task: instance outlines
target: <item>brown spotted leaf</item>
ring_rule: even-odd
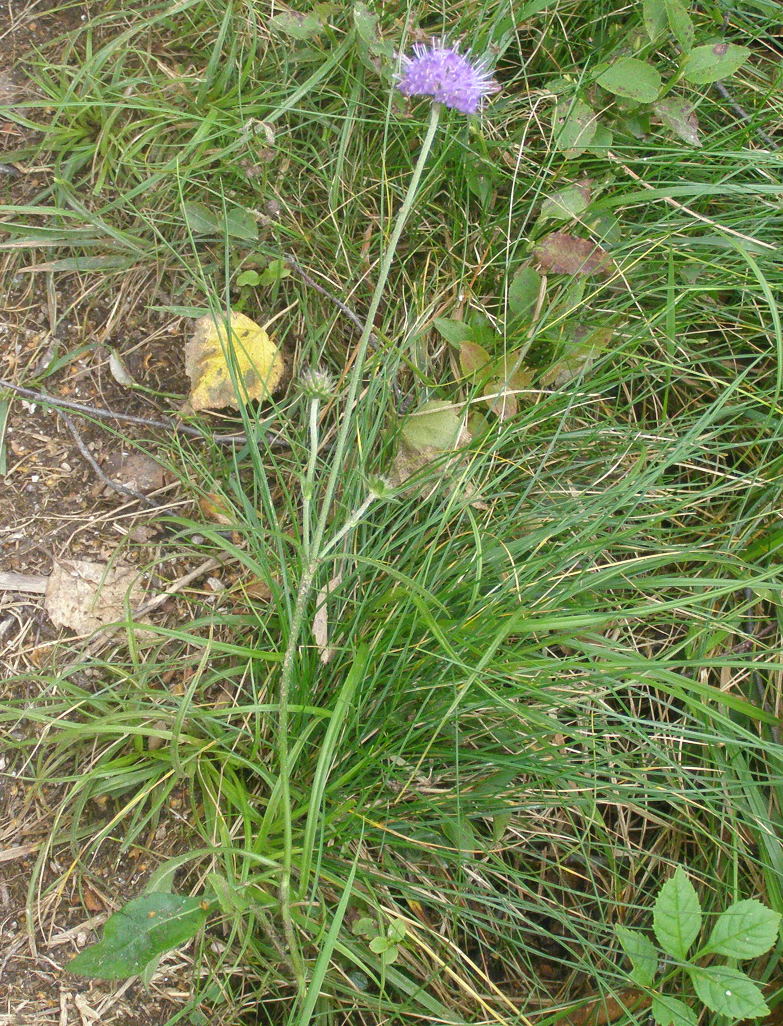
[[[541,269],[550,272],[576,275],[605,274],[609,272],[611,261],[608,253],[601,247],[587,239],[580,238],[565,232],[555,232],[543,239],[535,248],[534,255]]]

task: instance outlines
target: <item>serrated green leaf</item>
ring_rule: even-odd
[[[748,48],[729,43],[720,42],[694,48],[688,55],[683,66],[684,77],[693,84],[701,85],[708,84],[728,77],[736,72],[749,57],[750,52]]]
[[[598,84],[609,92],[639,102],[648,103],[654,101],[660,93],[662,82],[659,72],[650,64],[633,57],[621,57],[597,78]]]
[[[680,0],[664,0],[665,11],[669,27],[677,42],[684,52],[689,52],[693,45],[694,39],[694,27],[686,5]]]
[[[656,42],[663,34],[666,30],[667,26],[667,18],[663,0],[644,0],[643,5],[643,20],[646,32],[651,42]]]
[[[714,953],[737,959],[747,959],[765,954],[774,945],[780,927],[781,915],[754,899],[749,899],[734,903],[719,915],[706,945],[699,954]]]
[[[658,995],[653,998],[651,1011],[655,1022],[658,1026],[697,1026],[698,1018],[692,1008],[680,999],[664,995]]]
[[[155,892],[134,899],[106,920],[102,940],[84,949],[65,966],[69,972],[97,979],[122,979],[139,974],[150,961],[163,953],[191,939],[204,925],[206,914],[200,899],[166,893]]]
[[[656,937],[662,948],[675,959],[684,960],[701,927],[701,908],[696,891],[682,868],[678,867],[673,876],[663,884],[655,901],[653,912],[653,924]]]
[[[757,1018],[769,1014],[769,1009],[765,1002],[761,991],[748,976],[736,969],[726,966],[713,966],[707,967],[689,966],[687,970],[699,999],[712,1011],[736,1019]]]
[[[569,160],[582,154],[591,143],[598,127],[597,114],[582,100],[576,99],[557,104],[555,111],[555,126],[554,145]]]
[[[615,924],[615,933],[625,953],[631,962],[632,966],[631,978],[641,987],[650,987],[656,972],[659,958],[658,948],[642,933],[619,924]]]

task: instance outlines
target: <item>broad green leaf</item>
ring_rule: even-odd
[[[308,40],[321,32],[324,26],[321,20],[315,14],[305,14],[294,11],[288,11],[272,16],[267,23],[273,31],[300,40]]]
[[[673,876],[663,884],[655,901],[653,913],[653,924],[656,937],[662,948],[675,959],[684,960],[701,927],[701,909],[697,893],[681,866],[677,868]]]
[[[667,97],[653,103],[653,110],[663,123],[676,135],[684,141],[696,147],[700,147],[699,124],[693,106],[684,99],[679,97]]]
[[[644,0],[643,5],[643,20],[646,32],[651,41],[655,43],[666,30],[667,26],[667,22],[666,11],[664,5],[664,0]]]
[[[664,995],[658,995],[653,998],[652,1005],[652,1015],[657,1026],[697,1026],[698,1018],[693,1009],[680,999]]]
[[[687,5],[680,0],[664,0],[664,6],[669,27],[677,42],[683,51],[687,53],[691,50],[694,40],[694,27],[688,12]]]
[[[400,919],[396,919],[391,922],[387,931],[387,935],[390,941],[394,943],[399,943],[405,939],[407,932],[407,928],[405,922]]]
[[[225,231],[228,236],[248,241],[258,240],[259,232],[257,223],[253,214],[241,207],[234,207],[227,211],[225,219]]]
[[[531,321],[537,305],[541,288],[541,276],[532,266],[525,266],[518,269],[509,283],[508,294],[508,307],[510,316],[514,319],[516,328]]]
[[[372,938],[369,942],[369,949],[376,954],[381,954],[389,948],[391,942],[384,936],[379,935]]]
[[[580,182],[566,187],[554,193],[543,201],[540,215],[542,219],[567,220],[579,217],[587,208],[591,199],[591,190],[589,184],[585,182]]]
[[[444,340],[455,347],[459,348],[462,342],[471,337],[471,329],[469,325],[463,321],[449,318],[435,318],[433,322],[435,328]]]
[[[708,84],[728,77],[738,70],[751,54],[748,48],[729,43],[721,42],[695,47],[688,55],[683,66],[684,77],[693,84],[699,85]]]
[[[353,11],[354,24],[358,35],[368,45],[376,43],[379,40],[377,26],[378,22],[378,15],[374,14],[364,3],[359,2],[354,4]]]
[[[399,952],[399,947],[395,944],[390,944],[381,952],[380,957],[381,963],[385,966],[394,962],[398,956]]]
[[[654,101],[660,92],[662,84],[659,72],[650,64],[633,57],[621,57],[596,79],[601,87],[612,93],[638,102],[647,103]]]
[[[736,969],[726,966],[713,966],[707,967],[689,966],[687,970],[697,995],[710,1010],[733,1019],[757,1018],[769,1014],[769,1009],[765,1002],[761,991],[748,976]]]
[[[734,903],[719,915],[706,946],[701,953],[716,953],[735,959],[746,959],[763,955],[775,944],[782,916],[753,898]]]
[[[203,204],[196,202],[185,202],[183,206],[183,211],[187,225],[192,233],[197,235],[222,233],[222,216],[218,217]]]
[[[449,450],[455,448],[458,443],[462,428],[462,418],[452,404],[439,400],[433,400],[423,404],[419,409],[406,417],[402,433],[405,442],[415,450]]]
[[[591,143],[598,127],[597,114],[582,100],[576,99],[557,104],[555,111],[555,126],[554,145],[568,160],[580,156]]]
[[[200,899],[157,892],[144,895],[131,901],[106,921],[102,940],[82,950],[66,967],[69,972],[97,979],[122,979],[139,974],[150,961],[163,953],[191,939],[204,925],[206,914]]]
[[[632,964],[631,979],[642,987],[650,987],[656,972],[659,958],[659,952],[655,946],[645,935],[638,931],[630,929],[620,924],[615,924],[615,933],[625,953]]]
[[[352,933],[358,936],[370,937],[376,935],[377,931],[376,923],[371,919],[367,917],[362,917],[355,921],[352,927]]]

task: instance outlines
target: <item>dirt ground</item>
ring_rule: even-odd
[[[190,991],[191,966],[186,948],[165,957],[148,991],[138,980],[117,984],[84,981],[63,972],[63,966],[84,945],[95,940],[108,915],[140,891],[159,857],[170,855],[177,829],[158,831],[150,849],[123,852],[105,844],[91,864],[89,885],[67,874],[73,852],[48,847],[56,798],[36,786],[0,723],[0,1026],[92,1026],[95,1022],[123,1026],[157,1026],[181,1008]],[[107,420],[107,430],[72,416],[79,440],[59,413],[18,395],[10,399],[4,439],[0,404],[0,437],[6,457],[0,480],[0,699],[11,698],[9,677],[41,668],[58,638],[74,633],[53,626],[39,591],[14,590],[12,573],[46,579],[55,562],[66,558],[106,562],[119,550],[146,564],[154,562],[159,535],[151,508],[106,486],[84,454],[84,449],[111,478],[149,495],[156,504],[187,512],[190,501],[179,497],[174,479],[148,458],[139,460],[115,432],[146,441],[148,452],[155,453],[155,431]],[[102,287],[98,301],[93,282],[75,275],[55,276],[48,272],[26,273],[23,265],[0,256],[0,378],[20,385],[36,377],[46,392],[77,402],[149,418],[166,414],[156,400],[122,386],[111,373],[110,354],[115,349],[133,378],[153,390],[186,392],[181,355],[184,324],[145,313],[155,283],[141,280],[123,283],[113,296]],[[90,17],[96,5],[84,4],[47,14],[53,3],[16,4],[0,2],[0,104],[21,101],[30,87],[20,70],[20,54]],[[46,184],[48,168],[0,165],[0,204],[21,205]],[[25,142],[22,128],[0,116],[0,156]],[[184,560],[166,573],[186,573],[190,566]],[[40,884],[28,893],[40,859]]]

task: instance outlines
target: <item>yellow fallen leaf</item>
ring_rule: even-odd
[[[279,386],[284,367],[280,352],[265,330],[244,314],[233,311],[230,316],[230,341],[225,318],[216,320],[211,314],[203,317],[196,322],[192,338],[185,346],[185,368],[191,382],[190,404],[194,411],[229,407],[239,408],[238,397],[258,400],[268,398]],[[229,359],[233,365],[236,390],[229,366]]]

